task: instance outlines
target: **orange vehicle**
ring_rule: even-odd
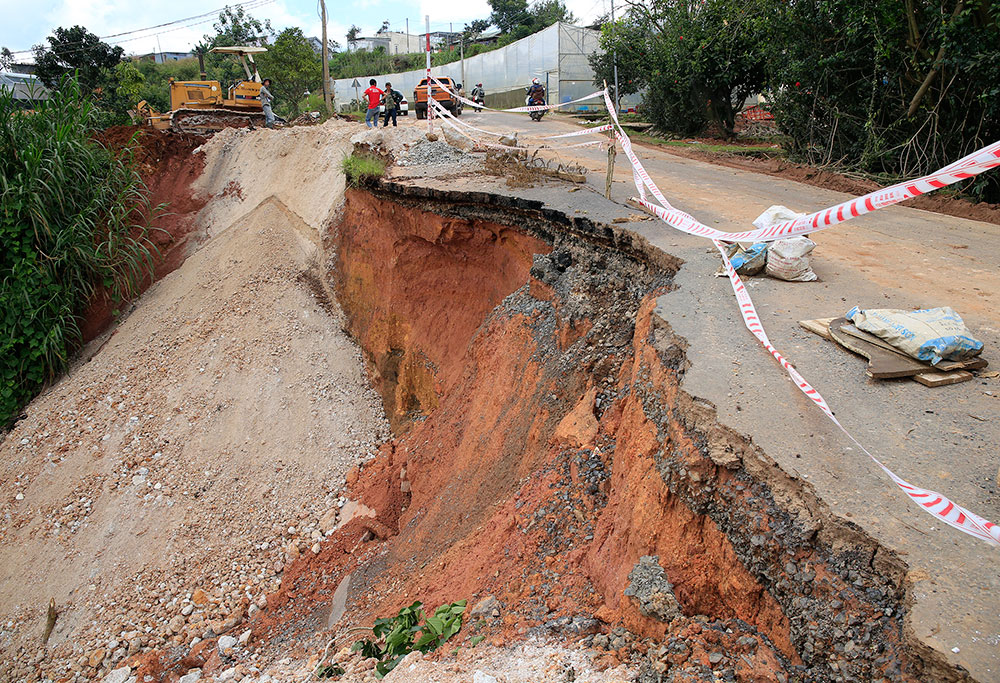
[[[462,115],[462,102],[443,88],[432,82],[431,93],[433,99],[455,116]],[[424,119],[427,115],[427,79],[423,78],[415,88],[412,102],[418,119]],[[445,85],[451,92],[459,93],[459,86],[450,77],[436,77],[436,80]]]

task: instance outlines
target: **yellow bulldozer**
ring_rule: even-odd
[[[207,80],[203,65],[200,81],[170,81],[170,99],[171,111],[159,114],[144,100],[136,106],[139,119],[159,130],[171,129],[180,132],[207,133],[230,127],[255,127],[264,125],[264,116],[260,99],[261,79],[252,55],[267,52],[265,47],[241,46],[211,48],[210,52],[237,56],[247,76],[246,80],[234,81],[224,93],[219,81]]]

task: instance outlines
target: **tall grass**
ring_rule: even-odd
[[[77,317],[99,286],[105,288],[113,299],[120,300],[134,295],[144,274],[151,272],[153,246],[148,239],[150,211],[146,189],[135,167],[132,148],[113,154],[93,139],[99,112],[73,78],[67,77],[50,94],[50,99],[36,103],[34,113],[18,112],[11,93],[0,89],[0,429],[4,428],[42,387],[64,369],[81,337]]]

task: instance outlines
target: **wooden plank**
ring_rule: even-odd
[[[919,383],[929,387],[944,386],[972,380],[974,376],[972,373],[965,370],[957,370],[949,372],[933,372],[921,373],[913,376],[913,379]]]
[[[835,318],[824,318],[820,319],[804,320],[799,321],[799,325],[805,329],[828,340],[833,341],[833,339],[830,335],[829,328],[831,322]]]

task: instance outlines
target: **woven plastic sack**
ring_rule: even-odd
[[[773,241],[767,251],[766,275],[788,281],[814,281],[818,279],[811,268],[808,255],[816,245],[812,240],[802,236]]]
[[[750,276],[758,274],[765,268],[768,244],[761,242],[752,244],[749,248],[743,248],[739,243],[734,243],[726,247],[726,253],[731,264],[738,274],[742,276]],[[717,277],[726,277],[725,268],[721,268],[716,274]]]
[[[934,366],[943,360],[958,361],[968,359],[981,353],[984,344],[975,338],[965,325],[961,317],[950,306],[914,311],[906,311],[894,309],[873,309],[863,310],[856,306],[844,316],[861,329],[881,338],[904,353]]]
[[[776,224],[802,217],[807,214],[798,213],[782,205],[773,205],[767,209],[753,221],[753,225],[760,229],[764,229]]]

